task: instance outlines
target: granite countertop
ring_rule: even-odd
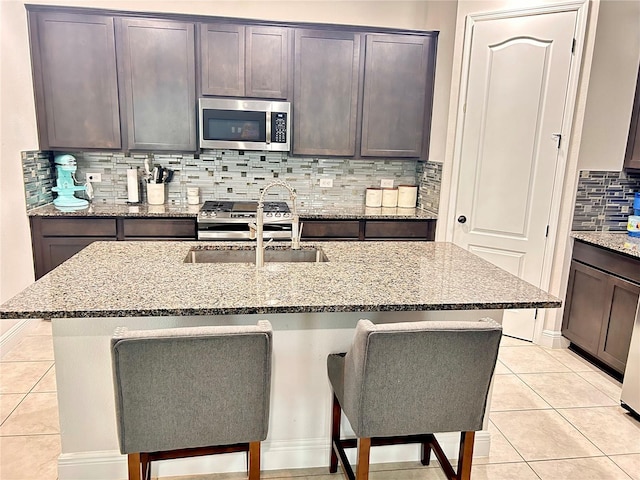
[[[201,205],[149,205],[145,204],[133,205],[110,205],[90,204],[88,208],[72,211],[61,211],[52,204],[43,206],[32,209],[27,212],[29,216],[64,217],[102,216],[115,217],[196,217]],[[426,210],[415,208],[371,208],[363,206],[315,208],[305,206],[298,208],[300,217],[312,219],[437,219],[437,214]]]
[[[49,273],[0,307],[0,318],[101,317],[244,314],[319,312],[454,310],[522,308],[553,308],[561,306],[560,300],[453,244],[441,242],[302,242],[303,249],[315,246],[323,249],[329,261],[325,263],[267,263],[261,270],[250,264],[190,264],[184,262],[191,247],[203,249],[248,248],[250,242],[169,242],[95,242]]]
[[[63,211],[59,209],[52,204],[49,204],[26,211],[29,216],[58,217],[152,217],[196,217],[200,209],[201,205],[187,205],[183,206],[138,204],[140,205],[111,205],[91,204],[86,208],[78,210],[67,211]]]
[[[625,232],[572,232],[571,236],[575,239],[589,244],[632,257],[640,259],[640,238],[636,237],[631,237]]]

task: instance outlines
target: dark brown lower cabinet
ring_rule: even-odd
[[[640,261],[577,241],[574,246],[573,259],[571,265],[562,328],[562,334],[580,348],[619,373],[624,373],[636,311],[640,295]]]
[[[377,220],[366,219],[354,220],[332,220],[308,219],[300,218],[303,224],[302,233],[302,240],[342,240],[346,241],[363,240],[390,240],[400,241],[404,240],[433,241],[435,237],[436,220],[429,219]]]
[[[38,279],[95,241],[142,240],[196,240],[196,223],[195,218],[127,218],[105,217],[46,217],[34,216],[30,218],[35,278]]]
[[[169,219],[157,218],[124,218],[122,221],[122,228],[118,230],[121,231],[123,240],[134,240],[138,239],[149,240],[176,240],[180,239],[193,240],[197,238],[196,223],[193,218],[177,219],[173,218]]]

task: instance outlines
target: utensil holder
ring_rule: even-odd
[[[149,205],[160,205],[164,204],[165,200],[165,183],[147,183],[147,201]]]

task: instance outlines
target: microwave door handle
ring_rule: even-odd
[[[266,143],[267,145],[271,143],[271,112],[267,110],[265,119],[266,123]]]

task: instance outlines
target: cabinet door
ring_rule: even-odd
[[[247,26],[246,31],[246,97],[284,99],[288,98],[289,70],[289,44],[289,28],[280,27]]]
[[[379,35],[369,34],[366,39],[361,156],[418,157],[422,156],[424,139],[428,136],[430,125],[426,116],[430,117],[431,110],[436,39],[429,37],[398,35]]]
[[[128,148],[138,149],[196,151],[195,57],[194,24],[169,21],[123,18],[118,24],[119,58],[122,75],[121,82],[125,98]]]
[[[42,263],[35,266],[35,275],[37,279],[52,270],[95,241],[115,241],[115,238],[103,237],[46,237],[41,239],[42,257]]]
[[[294,143],[293,150],[294,154],[354,156],[355,151],[361,40],[361,36],[355,33],[306,30],[296,30],[294,52]]]
[[[365,239],[370,240],[388,239],[389,240],[434,240],[435,234],[435,221],[429,220],[410,221],[394,220],[367,220],[365,226]]]
[[[572,260],[570,269],[568,287],[562,327],[562,334],[571,341],[592,355],[597,356],[600,342],[600,336],[606,305],[610,302],[607,287],[608,275],[600,271]]]
[[[43,12],[29,13],[34,86],[40,148],[95,148],[116,149],[121,147],[120,123],[113,18],[104,16]]]
[[[603,320],[598,351],[598,357],[620,373],[624,372],[630,344],[640,293],[640,286],[610,275],[608,282],[607,303],[605,307],[605,316]]]
[[[197,236],[196,223],[195,219],[135,218],[124,218],[122,221],[122,240],[141,239],[162,239],[173,240],[178,239],[191,240],[195,240]]]
[[[201,90],[203,95],[236,96],[245,96],[245,27],[236,25],[216,24],[200,24]]]
[[[640,70],[639,68],[635,95],[627,144],[624,162],[624,167],[630,169],[636,169],[640,170]]]
[[[361,224],[359,220],[313,220],[300,218],[303,225],[302,232],[302,238],[308,240],[312,239],[319,240],[349,240],[351,241],[360,239]]]

